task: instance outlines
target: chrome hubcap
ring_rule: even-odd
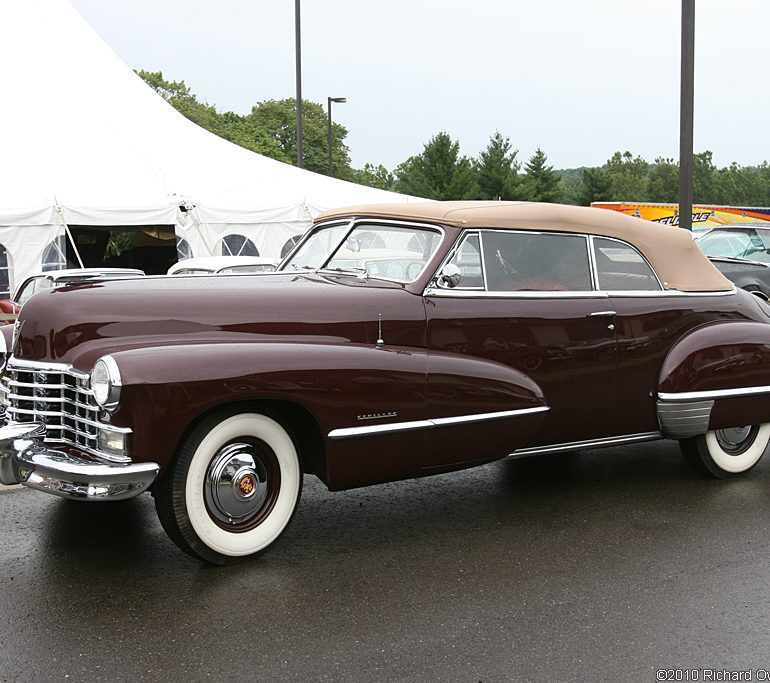
[[[723,450],[729,454],[734,455],[742,454],[753,442],[755,429],[751,426],[742,426],[728,429],[716,430],[716,435],[717,441]]]
[[[210,463],[205,483],[205,497],[210,514],[223,523],[235,525],[246,522],[261,510],[268,493],[268,479],[267,472],[256,447],[248,443],[231,443],[219,450]]]

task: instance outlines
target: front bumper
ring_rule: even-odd
[[[22,484],[28,487],[67,498],[82,500],[120,500],[135,497],[147,489],[155,479],[160,467],[154,463],[143,463],[109,464],[96,462],[47,448],[44,444],[45,426],[36,422],[0,426],[0,482],[4,484]]]

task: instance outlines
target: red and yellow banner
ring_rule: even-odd
[[[693,205],[692,223],[693,229],[702,230],[726,224],[747,223],[762,221],[770,222],[770,208],[705,205]],[[593,202],[592,207],[612,210],[651,221],[678,226],[679,222],[678,204],[651,204],[616,202]]]

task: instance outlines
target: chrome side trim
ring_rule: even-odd
[[[709,401],[675,402],[657,401],[657,415],[661,430],[666,437],[677,439],[687,438],[704,434],[708,431],[710,415],[715,401]]]
[[[424,296],[460,298],[494,298],[517,299],[570,299],[647,298],[694,298],[731,296],[736,293],[737,289],[715,292],[682,292],[678,290],[648,291],[641,290],[627,291],[538,291],[514,291],[491,292],[480,290],[466,290],[452,289],[446,290],[429,287],[424,291]]]
[[[541,446],[516,450],[507,457],[518,457],[551,453],[555,453],[580,449],[605,447],[640,442],[657,440],[664,437],[660,432],[649,432],[645,433],[611,437],[600,439],[571,442],[546,446]]]
[[[446,297],[453,298],[479,298],[502,299],[606,299],[610,296],[605,292],[595,291],[495,291],[450,289],[446,290],[429,287],[424,292],[424,296]]]
[[[689,392],[673,393],[659,393],[658,396],[659,401],[670,402],[703,401],[756,395],[763,394],[770,394],[770,386],[762,386],[758,387],[747,387],[731,389]]]
[[[549,411],[548,405],[532,408],[440,418],[357,427],[335,429],[328,433],[328,437],[333,440],[396,432],[406,432],[410,431],[478,422],[490,421]]]

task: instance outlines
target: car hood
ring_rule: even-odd
[[[397,283],[346,276],[325,276],[317,274],[277,274],[266,275],[163,277],[97,283],[56,289],[34,295],[23,307],[19,320],[19,332],[14,354],[17,358],[35,361],[67,362],[87,371],[99,355],[127,348],[179,344],[269,341],[336,343],[376,343],[382,327],[388,332],[388,344],[426,346],[425,313],[422,298],[410,293]]]

